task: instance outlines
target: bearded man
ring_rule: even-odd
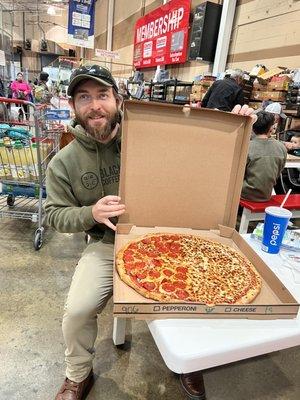
[[[60,232],[69,233],[86,231],[91,239],[76,267],[66,302],[62,326],[66,347],[65,355],[66,367],[66,378],[54,400],[80,400],[86,397],[93,383],[92,363],[95,352],[94,345],[97,335],[97,316],[103,309],[112,293],[113,279],[113,249],[116,218],[125,212],[125,206],[117,195],[120,169],[120,141],[119,124],[121,120],[121,111],[122,99],[118,92],[118,87],[110,72],[105,68],[95,65],[81,67],[72,73],[68,90],[70,105],[76,115],[69,128],[75,139],[60,151],[51,161],[47,170],[47,196],[45,208],[49,225]],[[180,375],[181,384],[187,395],[194,400],[205,400],[205,391],[203,378],[201,370]],[[254,111],[246,105],[242,107],[238,105],[231,111],[237,114],[252,115]]]
[[[75,119],[70,123],[69,130],[76,138],[60,151],[51,161],[47,170],[47,196],[45,208],[49,225],[58,231],[66,233],[87,232],[91,239],[76,267],[66,302],[62,326],[65,343],[66,378],[55,400],[77,400],[85,398],[93,383],[92,363],[94,356],[94,345],[97,335],[97,315],[101,312],[112,293],[112,284],[113,248],[116,217],[124,213],[125,207],[117,196],[120,170],[120,140],[119,127],[122,99],[119,95],[116,83],[108,70],[97,65],[81,67],[72,73],[68,89],[69,103],[75,114]]]

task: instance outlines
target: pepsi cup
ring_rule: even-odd
[[[265,215],[263,235],[262,248],[263,251],[273,254],[279,253],[285,231],[286,231],[289,220],[293,214],[288,210],[280,207],[272,206],[265,209]]]

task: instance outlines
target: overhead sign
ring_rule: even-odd
[[[105,50],[103,49],[95,49],[95,56],[98,57],[102,57],[116,59],[120,59],[120,54],[118,52]]]
[[[95,4],[95,0],[70,0],[69,3],[68,30],[68,43],[74,45],[87,48],[94,48],[94,24]]]
[[[188,33],[190,12],[190,0],[172,0],[136,21],[134,39],[134,50],[133,63],[136,68],[143,68],[167,64],[184,63],[187,58]]]

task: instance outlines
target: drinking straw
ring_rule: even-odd
[[[292,190],[293,189],[289,189],[287,193],[280,206],[280,208],[284,208],[283,207],[287,200]]]

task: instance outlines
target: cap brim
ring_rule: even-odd
[[[86,80],[93,80],[97,82],[98,84],[109,87],[112,87],[113,85],[97,77],[92,76],[87,74],[83,74],[74,78],[71,83],[68,87],[67,94],[68,96],[72,96],[75,88],[81,81]]]

